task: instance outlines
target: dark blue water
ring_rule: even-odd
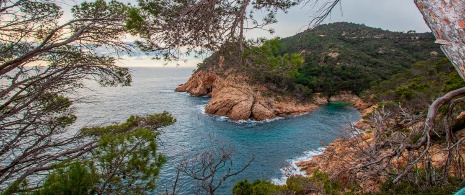
[[[192,72],[190,68],[132,68],[134,81],[131,87],[115,88],[102,88],[91,83],[88,87],[94,91],[83,91],[87,98],[76,104],[78,119],[75,127],[109,124],[115,122],[122,122],[131,115],[142,115],[167,111],[173,114],[178,120],[175,124],[164,129],[160,139],[162,145],[161,150],[168,158],[168,162],[163,168],[158,182],[161,190],[172,185],[175,175],[175,167],[179,162],[183,154],[189,155],[200,152],[213,144],[224,143],[235,147],[234,164],[237,170],[254,156],[254,160],[246,170],[237,176],[227,180],[217,194],[231,194],[232,187],[236,182],[245,178],[249,180],[262,179],[271,180],[278,183],[283,181],[282,168],[291,166],[294,161],[311,156],[323,146],[342,136],[347,125],[351,122],[359,120],[360,115],[354,108],[342,103],[332,103],[321,107],[317,110],[308,114],[265,122],[248,121],[232,122],[223,117],[218,117],[204,114],[203,108],[211,99],[204,97],[192,97],[185,93],[177,93],[173,91],[178,85],[187,81]],[[182,177],[180,183],[181,194],[192,194],[195,190],[195,183],[187,178]]]

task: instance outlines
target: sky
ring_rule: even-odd
[[[401,31],[405,32],[409,30],[414,30],[417,32],[426,32],[430,31],[428,27],[425,23],[420,13],[412,0],[341,0],[341,3],[337,5],[330,15],[323,23],[329,23],[345,21],[383,29],[393,31]],[[253,38],[264,37],[268,38],[281,37],[289,37],[305,30],[314,13],[320,7],[307,4],[307,6],[297,6],[289,10],[287,14],[282,13],[278,13],[277,17],[278,23],[269,26],[275,30],[275,33],[271,35],[267,32],[262,30],[255,30],[246,32],[247,38]],[[136,56],[138,57],[126,58],[117,64],[124,66],[163,66],[166,62],[150,60],[150,57],[146,57]],[[194,67],[202,61],[198,59],[190,59],[186,62],[176,62],[166,65],[172,67],[179,63],[180,67]],[[136,4],[136,0],[122,0],[123,2]],[[78,2],[82,2],[82,0],[75,0]],[[329,0],[318,0],[324,2]]]
[[[331,13],[331,15],[322,22],[325,23],[342,22],[342,21],[360,24],[392,31],[401,31],[405,32],[409,30],[415,30],[418,32],[428,32],[430,31],[428,27],[425,23],[421,14],[412,0],[341,0],[341,3],[336,6]],[[303,7],[299,6],[292,8],[287,14],[281,13],[277,15],[278,23],[271,26],[276,30],[275,34],[270,36],[267,32],[260,31],[249,32],[253,37],[257,36],[272,37],[277,36],[282,37],[286,37],[294,35],[306,29],[308,24],[318,7],[319,6],[314,6],[308,5]]]

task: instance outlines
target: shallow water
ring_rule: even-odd
[[[174,125],[164,128],[160,137],[161,145],[161,152],[167,156],[168,161],[163,168],[158,182],[161,189],[153,194],[163,192],[165,187],[171,188],[175,174],[175,166],[181,158],[182,154],[193,154],[203,151],[213,143],[226,143],[235,147],[234,164],[237,170],[254,156],[254,160],[244,172],[226,181],[216,194],[231,194],[232,187],[238,181],[246,178],[250,181],[257,179],[264,179],[279,183],[284,181],[282,169],[291,166],[296,161],[308,158],[313,155],[322,151],[321,147],[342,136],[349,123],[360,120],[360,114],[354,108],[342,103],[331,103],[305,115],[281,118],[264,122],[246,121],[233,122],[224,117],[211,116],[204,113],[204,107],[211,99],[204,97],[192,97],[185,93],[177,93],[173,90],[180,84],[186,82],[193,70],[189,68],[132,68],[134,80],[131,87],[107,88],[102,88],[92,83],[88,87],[94,91],[84,91],[86,98],[81,102],[75,104],[78,120],[74,128],[86,126],[110,124],[116,122],[122,122],[131,115],[140,115],[156,113],[167,111],[173,114],[178,120]],[[196,183],[184,177],[180,181],[180,194],[193,194],[196,189]]]

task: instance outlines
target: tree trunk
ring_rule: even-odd
[[[418,8],[422,14],[428,26],[429,26],[437,40],[436,43],[441,44],[441,48],[445,54],[447,56],[462,78],[465,80],[465,30],[464,32],[465,24],[465,1],[461,0],[414,0]]]

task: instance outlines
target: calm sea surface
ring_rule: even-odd
[[[217,194],[231,194],[232,187],[238,181],[246,178],[250,181],[257,179],[264,179],[279,183],[284,182],[283,168],[291,167],[295,161],[307,158],[321,151],[321,147],[342,136],[349,123],[360,120],[360,115],[354,108],[341,103],[332,103],[321,107],[317,110],[305,115],[281,118],[276,120],[264,122],[249,121],[233,122],[224,117],[211,116],[204,113],[204,107],[211,99],[204,97],[192,97],[185,93],[177,93],[173,90],[180,84],[185,83],[192,73],[192,68],[132,68],[133,82],[131,87],[105,88],[100,87],[93,83],[88,85],[91,90],[86,90],[80,93],[87,97],[75,104],[78,119],[74,128],[98,125],[106,125],[116,122],[123,122],[131,115],[143,115],[168,111],[176,117],[177,121],[174,125],[164,128],[160,137],[161,147],[161,152],[167,156],[168,161],[163,168],[158,181],[160,189],[153,194],[163,193],[165,188],[171,188],[175,177],[175,167],[184,154],[189,155],[201,152],[215,143],[225,143],[235,146],[234,163],[237,169],[254,156],[254,160],[248,168],[240,174],[227,180]],[[196,192],[196,183],[182,176],[179,187],[181,194],[191,194]]]

